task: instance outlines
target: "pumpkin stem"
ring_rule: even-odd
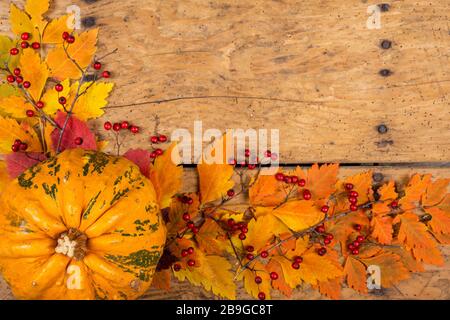
[[[58,244],[54,251],[57,253],[63,254],[76,260],[82,260],[86,254],[87,249],[86,245],[87,241],[87,236],[78,230],[74,228],[70,228],[68,231],[61,234],[57,241]]]

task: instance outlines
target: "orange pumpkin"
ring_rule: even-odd
[[[165,243],[166,232],[156,200],[155,191],[150,181],[144,177],[133,163],[123,158],[74,148],[29,169],[7,186],[0,199],[0,270],[17,298],[26,299],[135,299],[144,293],[149,287]]]

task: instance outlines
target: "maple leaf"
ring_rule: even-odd
[[[186,279],[193,284],[197,286],[202,285],[207,291],[211,291],[216,295],[230,299],[236,299],[236,286],[233,280],[233,273],[230,272],[231,266],[227,259],[223,257],[215,255],[204,255],[199,249],[195,258],[196,263],[199,262],[200,266],[198,267],[189,267],[186,269],[181,269],[180,271],[174,272],[175,277],[182,281]]]
[[[311,192],[313,200],[328,198],[336,189],[337,176],[339,169],[339,164],[326,164],[319,166],[318,164],[314,164],[307,172],[307,177],[306,184]]]
[[[267,264],[265,267],[268,274],[270,274],[270,272],[275,272],[278,274],[278,278],[274,280],[271,280],[271,284],[273,288],[278,290],[287,297],[290,297],[292,293],[293,289],[287,284],[284,277],[283,270],[279,262],[273,259],[271,259]]]
[[[392,181],[390,181],[379,188],[377,192],[379,194],[380,198],[379,200],[382,201],[391,200],[397,199],[398,195],[395,189],[395,182],[391,180]]]
[[[0,154],[7,154],[12,152],[11,147],[16,139],[19,139],[23,142],[28,144],[28,148],[27,151],[32,152],[42,152],[39,139],[36,134],[34,130],[28,124],[24,123],[20,125],[16,120],[0,116]]]
[[[183,171],[182,167],[178,165],[180,162],[177,144],[173,143],[161,156],[157,157],[154,163],[150,165],[149,173],[149,177],[155,188],[160,206],[160,208],[165,208],[169,207],[173,196],[180,190]]]
[[[244,246],[250,245],[254,246],[257,251],[265,246],[274,236],[284,233],[289,231],[284,224],[274,216],[269,214],[263,215],[257,216],[257,218],[252,220],[248,223],[248,232],[244,241]]]
[[[139,167],[140,171],[144,176],[149,177],[150,175],[151,156],[150,158],[151,151],[140,149],[130,149],[125,154],[124,152],[123,157],[131,161]]]
[[[427,192],[422,195],[422,205],[425,206],[433,206],[441,202],[446,195],[447,194],[448,186],[450,182],[450,179],[439,179],[434,182],[430,182],[428,186],[427,187],[426,191]]]
[[[351,256],[348,256],[345,263],[344,268],[344,272],[348,286],[353,289],[361,293],[367,293],[367,289],[366,278],[367,280],[366,272],[366,268],[364,264],[357,259]]]
[[[287,195],[287,191],[283,182],[276,180],[274,176],[270,175],[259,175],[249,190],[249,195],[250,203],[254,206],[275,206],[281,203],[285,200]]]
[[[399,202],[403,210],[407,210],[414,209],[427,189],[428,185],[431,181],[431,175],[429,174],[425,175],[415,174],[410,178],[409,182],[404,191],[405,193],[404,197],[401,198]]]
[[[295,200],[293,201],[289,201],[278,207],[273,210],[272,214],[282,221],[289,229],[296,231],[304,230],[320,222],[324,218],[324,214],[316,207],[312,201],[300,200]]]
[[[419,218],[414,214],[410,212],[407,212],[394,218],[394,223],[400,223],[400,227],[398,235],[398,240],[405,245],[408,250],[411,250],[414,256],[417,260],[432,264],[439,265],[443,265],[443,260],[436,243],[428,232],[426,227],[423,223],[419,222]]]
[[[201,203],[205,203],[217,200],[224,196],[225,196],[226,192],[233,187],[234,183],[231,178],[233,174],[233,166],[224,164],[208,164],[202,163],[198,164],[197,168],[199,176],[200,188],[200,193]]]
[[[87,67],[91,62],[96,51],[96,45],[97,41],[98,29],[93,29],[74,36],[76,37],[76,41],[68,46],[67,51],[71,58],[76,61],[79,66],[83,69]],[[63,45],[58,45],[49,51],[47,57],[47,64],[50,70],[51,76],[59,80],[62,80],[67,78],[76,79],[81,77],[81,72],[75,64],[68,58],[64,49]]]
[[[10,95],[5,97],[0,97],[0,110],[3,114],[16,119],[22,119],[26,117],[26,111],[33,108],[24,98],[16,95]]]
[[[73,111],[78,119],[85,121],[89,119],[97,118],[104,114],[103,108],[107,105],[108,101],[106,100],[114,86],[114,83],[98,82],[95,83],[91,82],[86,82],[81,85],[79,92],[79,96],[76,102],[75,102]],[[71,92],[70,96],[75,98],[79,84],[80,83],[76,82],[71,86]],[[68,102],[71,103],[72,101]]]
[[[268,300],[272,296],[270,295],[271,287],[271,281],[269,273],[265,270],[265,266],[259,261],[255,261],[251,266],[251,269],[246,269],[239,273],[237,279],[239,280],[243,280],[244,288],[253,298],[258,298],[259,292],[264,292]],[[260,276],[262,280],[260,284],[255,283],[255,277]]]
[[[60,151],[63,151],[67,149],[82,148],[86,150],[97,150],[96,138],[85,122],[80,120],[73,116],[71,116],[67,122],[67,125],[61,140]],[[66,122],[67,114],[62,112],[58,112],[55,118],[55,122],[62,128]],[[55,129],[51,134],[52,145],[57,148],[60,135],[60,129]],[[79,145],[75,143],[76,138],[82,138],[82,143],[83,144]]]
[[[40,56],[33,48],[28,48],[23,50],[20,60],[21,71],[23,78],[31,83],[31,87],[27,89],[27,91],[35,101],[39,101],[43,90],[47,81],[49,75],[49,71],[47,66],[45,62],[41,62]]]
[[[10,179],[7,173],[6,166],[6,162],[4,161],[0,161],[0,194],[1,194],[8,184],[10,180]]]
[[[14,179],[24,172],[24,171],[47,158],[41,153],[25,153],[19,152],[21,153],[12,153],[6,156],[7,171],[10,178]]]
[[[52,44],[58,44],[62,43],[61,35],[65,32],[71,33],[74,29],[69,26],[69,19],[73,19],[75,15],[66,15],[52,20],[47,26],[44,31],[43,36],[43,43]]]
[[[405,267],[401,261],[400,257],[392,253],[387,252],[383,252],[380,254],[370,258],[362,259],[361,260],[366,266],[375,265],[379,267],[381,272],[381,283],[382,287],[387,288],[391,287],[401,281],[410,277],[409,271]]]

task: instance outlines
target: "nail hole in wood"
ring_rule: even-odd
[[[389,40],[382,40],[381,45],[380,43],[381,48],[386,49],[390,49],[392,45],[392,42]]]
[[[88,28],[91,27],[95,26],[96,24],[96,18],[94,17],[86,17],[82,19],[82,22],[81,20],[83,26]]]
[[[84,0],[85,3],[90,4],[94,3],[98,0]]]
[[[388,132],[388,128],[385,124],[381,124],[377,126],[377,130],[380,134],[384,134]]]
[[[381,12],[385,12],[389,11],[390,7],[390,5],[386,3],[383,3],[378,5],[381,11]]]
[[[383,174],[379,172],[375,172],[374,174],[373,172],[373,180],[376,182],[382,182],[384,178],[384,175]]]
[[[379,71],[379,74],[384,77],[387,77],[391,75],[392,73],[392,71],[388,69],[383,69]]]

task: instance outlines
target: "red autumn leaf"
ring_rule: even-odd
[[[7,169],[9,177],[13,179],[17,177],[29,168],[42,161],[46,159],[44,155],[40,153],[25,153],[19,152],[17,153],[12,153],[6,156]]]
[[[129,149],[123,156],[137,165],[144,176],[149,177],[151,160],[149,151],[141,149]]]
[[[60,151],[63,151],[67,149],[82,148],[86,150],[97,150],[97,145],[96,141],[95,136],[91,130],[87,126],[86,122],[80,120],[73,116],[71,116],[67,123],[64,133],[61,140]],[[58,112],[56,116],[55,121],[60,127],[63,127],[66,120],[67,114],[62,112]],[[56,148],[58,144],[60,133],[60,129],[56,129],[51,133],[52,145]],[[77,138],[81,138],[81,144],[76,143]]]

